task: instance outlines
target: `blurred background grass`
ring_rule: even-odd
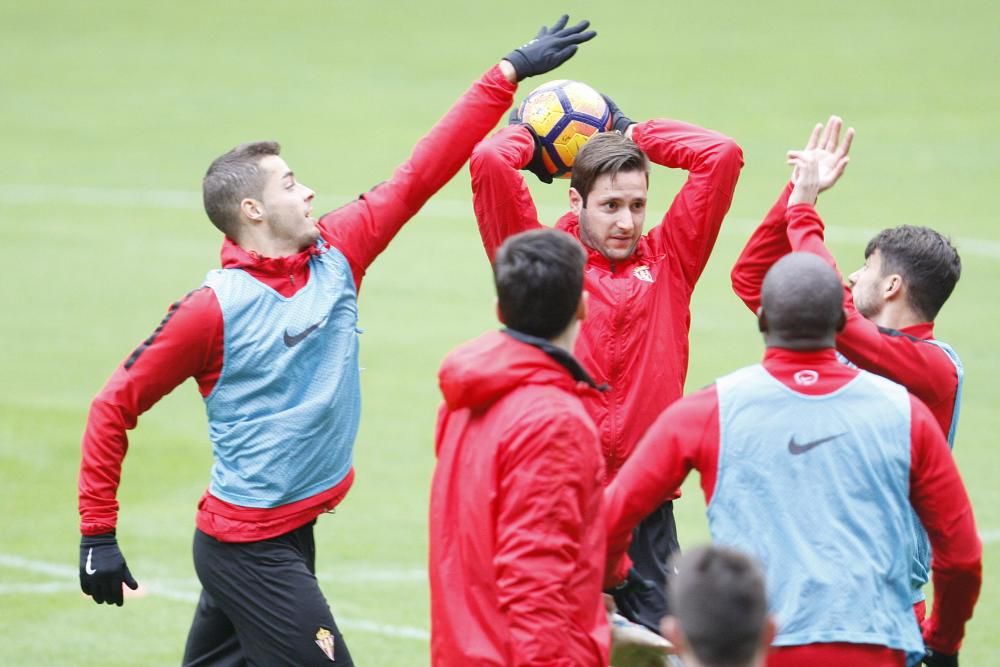
[[[199,180],[211,159],[239,142],[273,137],[302,181],[317,190],[317,211],[336,207],[384,179],[469,82],[563,11],[590,18],[600,35],[557,73],[607,91],[633,119],[673,116],[726,132],[742,143],[747,161],[732,208],[694,302],[689,390],[758,358],[763,348],[751,317],[730,291],[727,273],[748,235],[787,179],[784,151],[801,145],[813,124],[836,112],[858,130],[848,174],[820,204],[833,250],[846,271],[860,264],[865,240],[881,227],[904,223],[930,225],[955,237],[965,263],[963,280],[938,320],[937,336],[954,344],[966,364],[967,385],[956,451],[986,544],[985,586],[963,652],[963,665],[993,665],[998,648],[999,467],[989,445],[999,429],[996,340],[1000,246],[991,199],[1000,175],[998,6],[994,2],[843,2],[833,6],[789,1],[613,4],[583,0],[574,3],[354,2],[341,1],[129,3],[111,0],[87,3],[43,2],[0,4],[0,119],[5,157],[0,163],[0,470],[6,519],[0,540],[0,664],[165,665],[179,662],[198,587],[189,558],[195,503],[207,483],[210,460],[203,409],[193,383],[185,384],[142,419],[125,466],[119,538],[134,573],[153,593],[119,608],[97,607],[76,590],[77,524],[75,490],[80,438],[90,400],[114,368],[157,324],[168,306],[217,265],[220,239],[200,210]],[[347,502],[317,525],[320,579],[359,665],[427,665],[426,500],[432,466],[437,364],[448,348],[495,325],[490,278],[471,210],[465,169],[403,232],[367,275],[361,295],[364,414],[357,450],[358,481]],[[701,494],[692,479],[678,508],[682,542],[692,544],[707,537]],[[660,169],[653,174],[650,215],[663,211],[685,176]],[[533,186],[544,221],[552,223],[564,208],[566,183]]]

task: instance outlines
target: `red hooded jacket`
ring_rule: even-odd
[[[577,366],[568,353],[561,362],[540,348],[502,332],[493,331],[450,352],[438,374],[445,403],[440,410],[436,436],[437,464],[433,479],[430,509],[431,652],[434,667],[471,665],[505,667],[528,665],[559,667],[608,665],[610,636],[601,591],[605,551],[605,534],[602,499],[604,469],[594,426],[579,398],[595,391],[590,383],[576,380],[568,368]],[[578,366],[577,378],[586,376]]]

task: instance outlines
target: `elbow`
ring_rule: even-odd
[[[749,282],[745,277],[745,271],[742,265],[742,258],[738,258],[730,273],[730,280],[733,291],[740,299],[746,302],[751,290]]]
[[[471,174],[474,176],[486,169],[488,164],[495,163],[496,159],[495,153],[488,144],[488,139],[480,142],[474,147],[470,157],[469,165]]]
[[[718,150],[718,157],[720,164],[724,165],[730,169],[735,173],[739,173],[744,165],[744,158],[741,146],[733,139],[723,135]]]

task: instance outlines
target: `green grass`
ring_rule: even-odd
[[[120,540],[136,578],[167,593],[131,600],[122,608],[97,607],[74,590],[78,540],[75,489],[81,435],[90,399],[120,360],[157,325],[169,303],[195,286],[218,260],[219,237],[198,209],[200,176],[212,158],[240,141],[276,137],[300,179],[318,191],[317,208],[331,209],[383,179],[467,84],[561,9],[540,3],[267,1],[209,3],[45,2],[0,4],[0,114],[5,158],[0,166],[0,470],[6,519],[0,544],[0,665],[170,665],[180,658],[197,588],[189,555],[195,504],[207,481],[210,456],[201,401],[190,382],[152,409],[132,435],[121,493]],[[991,436],[1000,430],[1000,355],[996,350],[1000,245],[992,199],[1000,175],[998,7],[994,2],[845,2],[831,5],[770,1],[749,3],[579,2],[569,5],[575,16],[589,16],[600,35],[558,74],[584,80],[612,95],[633,119],[670,115],[724,131],[741,141],[747,160],[728,222],[695,297],[689,389],[759,357],[762,347],[752,319],[728,288],[728,271],[755,222],[770,205],[787,175],[783,151],[801,145],[813,123],[837,112],[858,129],[851,166],[842,183],[821,202],[835,253],[845,269],[859,265],[866,234],[896,223],[928,224],[958,238],[965,276],[941,317],[937,333],[960,351],[969,374],[956,453],[986,539],[985,586],[963,650],[964,665],[989,665],[999,650],[1000,477]],[[366,277],[361,302],[364,415],[357,447],[358,480],[347,502],[317,525],[320,578],[359,665],[427,665],[426,641],[382,635],[352,621],[427,629],[427,583],[412,573],[424,567],[437,364],[450,347],[495,325],[489,276],[471,212],[467,172],[463,172],[404,231]],[[707,537],[700,490],[690,482],[679,508],[681,540],[690,545]],[[653,174],[652,210],[664,210],[683,177],[660,170]],[[533,187],[548,222],[563,209],[564,184]]]

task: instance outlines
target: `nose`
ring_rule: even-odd
[[[615,223],[616,228],[625,233],[631,233],[634,229],[636,225],[633,214],[625,208],[620,213],[616,218]]]
[[[305,201],[310,201],[315,197],[315,193],[312,189],[307,186],[302,185],[305,192]]]
[[[862,269],[858,269],[850,274],[847,278],[847,285],[853,288],[853,287],[857,281],[859,275]]]

